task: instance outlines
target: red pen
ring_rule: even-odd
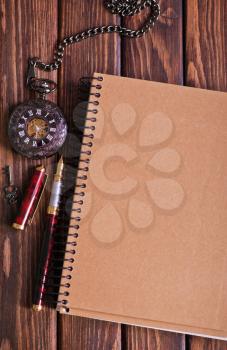
[[[52,187],[50,202],[47,211],[47,226],[42,247],[39,268],[39,272],[37,280],[35,289],[35,293],[33,303],[33,309],[37,311],[41,311],[44,303],[44,297],[47,291],[48,274],[50,267],[51,260],[54,243],[54,237],[58,216],[59,207],[62,184],[63,166],[64,166],[62,156],[58,163],[56,173],[54,177],[54,181]]]
[[[47,180],[47,175],[45,171],[45,167],[41,165],[41,166],[36,167],[35,171],[33,175],[30,183],[28,187],[21,205],[18,216],[17,216],[15,221],[12,226],[14,228],[18,230],[24,230],[26,226],[26,225],[31,223],[38,205]]]

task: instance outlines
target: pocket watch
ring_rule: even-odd
[[[11,115],[8,127],[8,133],[11,144],[15,151],[29,158],[38,159],[51,156],[57,152],[64,142],[67,134],[67,125],[62,112],[56,104],[50,101],[45,99],[45,96],[56,89],[56,83],[47,79],[39,79],[35,78],[34,69],[34,65],[30,65],[28,75],[28,86],[38,94],[38,98],[23,103],[17,106]]]

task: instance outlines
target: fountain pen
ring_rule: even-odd
[[[35,287],[35,291],[33,303],[33,309],[37,311],[41,311],[43,307],[45,297],[47,293],[48,285],[48,275],[50,268],[53,251],[54,241],[54,237],[56,229],[56,225],[58,220],[58,214],[60,202],[61,190],[62,186],[63,168],[64,167],[63,158],[61,157],[57,165],[57,169],[55,174],[51,192],[50,200],[49,205],[47,209],[47,225],[41,251],[38,276]]]

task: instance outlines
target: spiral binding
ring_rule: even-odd
[[[101,95],[100,91],[102,87],[101,83],[104,77],[99,76],[90,78],[88,77],[80,79],[79,90],[79,101],[86,101],[86,108],[81,106],[84,111],[83,131],[81,133],[81,145],[80,156],[76,164],[74,182],[74,187],[70,188],[67,192],[62,194],[61,205],[59,211],[58,221],[55,228],[54,239],[50,263],[46,280],[44,297],[44,302],[55,307],[59,310],[60,309],[64,312],[69,312],[67,296],[69,296],[70,281],[72,277],[71,274],[75,260],[77,241],[79,234],[81,216],[80,216],[84,200],[87,178],[87,173],[89,170],[91,151],[93,144],[95,125],[97,118],[99,99]],[[65,213],[66,202],[70,200],[70,213],[76,214],[69,218]],[[63,185],[67,175],[66,171],[63,177]],[[90,96],[94,97],[94,100],[91,100]],[[86,125],[86,121],[89,121],[89,125]],[[77,180],[75,186],[75,177]],[[93,88],[91,93],[90,88]],[[79,131],[82,131],[80,126]]]

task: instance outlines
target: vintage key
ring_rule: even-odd
[[[14,185],[14,181],[12,172],[12,168],[8,165],[3,168],[3,172],[6,176],[7,180],[7,183],[5,187],[4,185],[4,192],[5,198],[9,204],[9,205],[13,205],[14,204],[18,201],[19,195],[19,189]]]

